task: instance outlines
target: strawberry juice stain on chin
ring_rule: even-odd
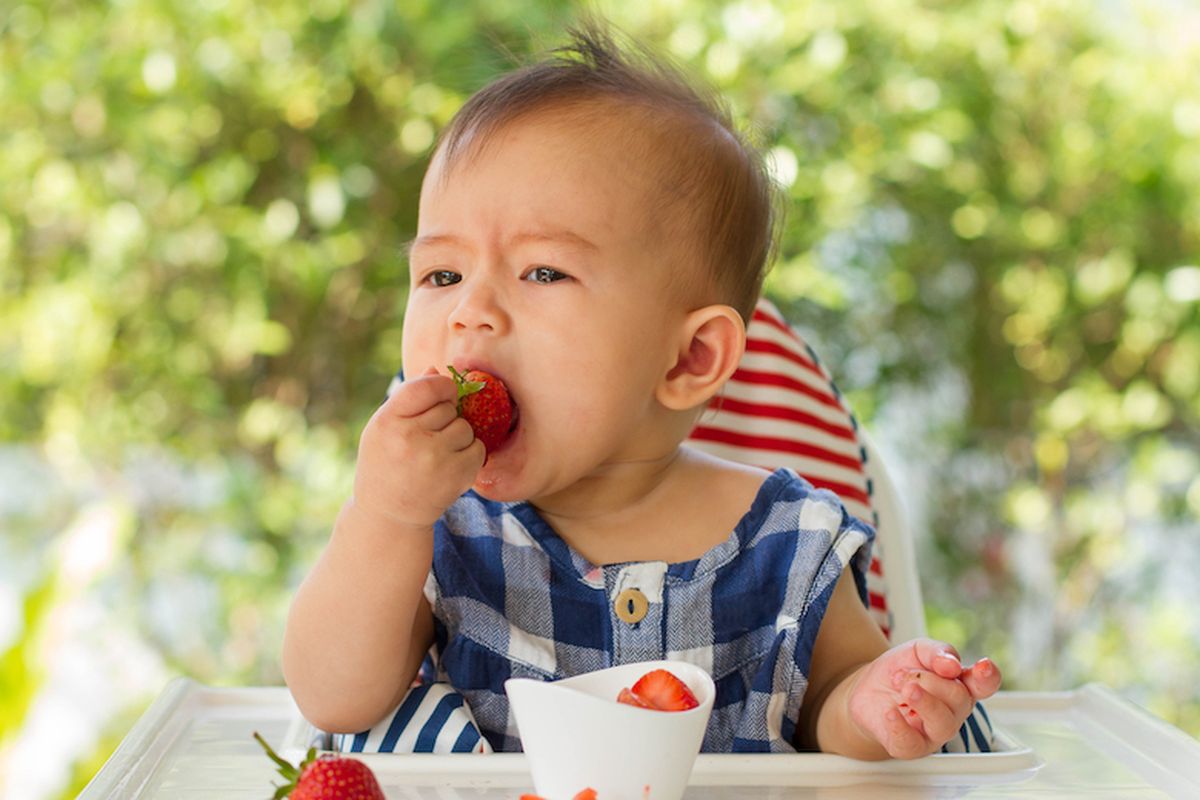
[[[523,497],[507,496],[512,492],[506,491],[505,487],[512,487],[520,473],[519,462],[523,450],[520,440],[520,427],[518,426],[495,450],[489,453],[485,462],[477,474],[473,486],[476,492],[490,499],[500,502],[507,502],[526,499]]]

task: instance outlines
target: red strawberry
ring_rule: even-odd
[[[597,800],[597,792],[590,787],[582,790],[575,795],[572,800]],[[521,794],[519,800],[546,800],[539,795],[527,794]]]
[[[668,670],[657,669],[644,674],[631,689],[623,689],[618,696],[618,701],[629,704],[661,711],[683,711],[697,707],[700,703],[685,683]]]
[[[634,693],[628,688],[622,688],[617,697],[617,702],[648,709],[654,709],[651,705]]]
[[[458,387],[458,412],[471,426],[476,436],[485,446],[486,452],[490,454],[502,444],[515,426],[516,418],[516,409],[503,382],[486,372],[474,369],[461,373],[450,365],[449,370]]]
[[[256,731],[253,736],[262,746],[273,761],[278,765],[280,774],[288,783],[276,787],[274,800],[285,798],[292,800],[385,800],[385,796],[374,775],[366,764],[358,760],[327,754],[317,758],[315,747],[309,750],[304,761],[297,767],[278,756]]]

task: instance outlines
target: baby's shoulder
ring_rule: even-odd
[[[773,474],[770,470],[730,460],[685,446],[680,447],[683,460],[687,463],[689,477],[693,485],[723,497],[728,496],[749,496],[753,498]]]
[[[685,509],[703,528],[706,520],[713,529],[728,531],[754,506],[759,503],[762,493],[770,491],[777,478],[775,474],[767,470],[718,458],[708,454],[692,451],[685,456],[690,460],[687,486],[683,494],[686,498]]]

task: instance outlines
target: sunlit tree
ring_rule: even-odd
[[[45,791],[74,796],[170,674],[217,684],[279,683],[278,643],[290,593],[315,556],[349,487],[357,436],[398,365],[407,277],[402,245],[413,233],[418,187],[435,135],[472,91],[522,58],[557,44],[574,8],[568,2],[444,3],[130,0],[109,5],[40,1],[0,8],[0,611],[0,717],[0,766],[30,749],[28,720],[74,689],[65,665],[85,654],[108,693],[58,755],[79,760],[70,782],[45,779]],[[608,3],[599,10],[721,90],[764,150],[790,201],[782,251],[767,290],[817,347],[857,412],[883,442],[917,523],[932,632],[1003,661],[1010,688],[1063,688],[1103,680],[1193,733],[1200,733],[1197,517],[1200,509],[1200,53],[1197,11],[1171,2],[828,0],[804,1]]]

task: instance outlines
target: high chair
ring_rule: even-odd
[[[791,797],[872,798],[933,798],[979,794],[991,797],[1200,797],[1200,742],[1124,700],[1102,685],[1088,685],[1068,692],[1000,692],[986,702],[996,725],[992,751],[945,754],[909,761],[861,762],[830,754],[701,754],[696,760],[684,800],[696,791],[710,800],[772,800]],[[893,642],[924,635],[925,626],[910,531],[895,487],[871,439],[855,421],[823,365],[773,305],[762,300],[748,327],[748,349],[734,378],[693,432],[688,442],[707,452],[757,466],[793,468],[817,487],[835,491],[851,513],[876,526],[878,533],[867,584],[870,612]],[[84,800],[220,797],[230,800],[259,800],[270,793],[275,768],[250,737],[258,730],[283,754],[295,761],[310,744],[332,748],[331,738],[314,730],[301,716],[285,686],[212,688],[178,677],[164,689],[80,796]],[[366,745],[355,756],[371,765],[389,798],[512,800],[532,786],[524,754],[456,755],[380,753]],[[356,737],[346,736],[342,748],[353,750]],[[454,699],[444,692],[433,704]]]

